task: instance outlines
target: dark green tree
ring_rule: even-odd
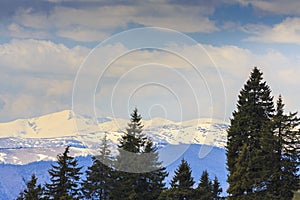
[[[180,164],[175,172],[175,174],[172,180],[171,181],[171,186],[172,188],[176,188],[187,189],[192,188],[195,182],[192,176],[191,175],[192,172],[190,167],[187,161],[183,159],[182,159]]]
[[[167,175],[166,170],[158,159],[158,153],[156,148],[153,144],[151,140],[142,133],[143,127],[141,120],[141,116],[136,108],[135,108],[133,112],[125,134],[121,137],[119,148],[119,153],[114,164],[114,181],[112,193],[112,199],[157,199],[160,193],[164,188],[164,179]]]
[[[168,174],[165,167],[162,167],[162,163],[159,159],[157,149],[154,145],[152,141],[148,139],[145,144],[145,148],[142,154],[141,155],[141,161],[144,167],[145,171],[144,173],[141,173],[139,179],[137,189],[138,194],[145,199],[158,199],[158,198],[163,190],[165,189],[165,185],[164,180],[168,175]]]
[[[265,199],[267,185],[270,181],[272,174],[273,140],[273,129],[271,125],[271,121],[274,113],[274,106],[270,88],[263,79],[262,74],[259,69],[255,67],[251,73],[250,77],[239,94],[236,111],[233,112],[233,117],[228,131],[226,151],[227,159],[227,163],[229,174],[228,179],[229,187],[227,191],[230,194],[228,199],[254,199],[256,198]]]
[[[205,169],[202,174],[200,180],[200,181],[197,188],[198,198],[199,199],[204,200],[208,200],[213,198],[212,193],[212,183],[210,179],[209,180],[209,175],[207,171]]]
[[[110,195],[113,183],[113,182],[112,159],[110,155],[110,151],[108,145],[107,137],[105,133],[100,149],[100,154],[97,156],[93,156],[92,158],[93,162],[92,166],[88,167],[87,171],[86,172],[86,180],[83,181],[83,189],[82,189],[86,199],[94,199],[105,200],[110,199]]]
[[[177,200],[186,199],[194,199],[194,191],[193,186],[195,182],[191,174],[192,172],[191,168],[186,160],[182,159],[180,164],[176,170],[175,169],[175,174],[172,180],[171,181],[171,188],[164,194],[166,199],[179,199]]]
[[[57,156],[57,165],[52,165],[52,169],[48,170],[50,177],[50,183],[46,183],[46,196],[48,199],[59,200],[81,199],[80,186],[80,176],[82,175],[81,171],[82,167],[78,167],[77,160],[73,157],[69,155],[69,146],[65,148],[64,153]]]
[[[280,95],[277,102],[276,112],[273,118],[274,128],[274,137],[275,135],[274,148],[275,146],[274,153],[275,151],[273,166],[273,174],[271,183],[269,187],[272,199],[287,200],[291,200],[293,197],[293,191],[299,190],[299,175],[298,171],[300,146],[299,148],[300,140],[299,142],[300,136],[299,131],[297,128],[300,124],[300,120],[297,116],[297,112],[286,114],[284,112],[284,104]]]
[[[26,189],[25,189],[21,192],[20,193],[18,198],[16,199],[19,200],[39,200],[43,198],[43,189],[41,185],[39,183],[37,186],[37,179],[34,173],[31,178],[31,180],[26,183]]]
[[[120,142],[118,146],[119,154],[116,159],[115,166],[118,170],[128,172],[133,172],[140,171],[141,169],[140,163],[136,162],[137,159],[141,153],[144,149],[145,143],[147,138],[145,136],[142,132],[143,130],[143,126],[141,120],[142,118],[138,111],[136,107],[131,115],[130,123],[128,123],[128,128],[126,128],[126,132],[122,136]]]
[[[139,177],[140,177],[138,173],[133,172],[140,172],[142,167],[139,161],[139,156],[145,143],[146,137],[142,134],[143,126],[141,120],[142,118],[138,111],[136,107],[131,115],[130,123],[128,123],[128,127],[125,132],[122,136],[118,147],[119,153],[114,164],[115,171],[114,176],[114,188],[112,191],[112,199],[136,199],[137,193],[136,194],[137,185]]]
[[[222,189],[220,185],[220,182],[219,182],[217,177],[215,175],[215,177],[212,184],[212,199],[214,200],[218,200],[222,199],[220,196],[222,192]]]

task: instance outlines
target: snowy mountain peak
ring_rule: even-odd
[[[35,138],[49,138],[65,136],[72,136],[76,135],[76,123],[73,112],[70,110],[66,110],[60,112],[49,114],[43,116],[27,119],[19,119],[11,122],[5,123],[0,123],[0,138],[9,137]]]
[[[54,155],[60,151],[62,147],[70,146],[76,149],[76,155],[92,154],[98,150],[101,139],[102,139],[105,133],[111,145],[112,151],[115,151],[120,138],[126,130],[129,120],[127,119],[109,117],[96,119],[95,117],[75,115],[71,110],[66,110],[60,112],[49,114],[39,117],[27,119],[21,119],[6,123],[0,123],[0,157],[0,161],[7,163],[22,164],[39,160],[52,160]],[[228,123],[219,120],[207,119],[198,119],[180,122],[175,122],[161,118],[154,118],[150,120],[142,120],[144,127],[144,132],[159,148],[170,144],[174,145],[181,144],[202,144],[224,148],[226,142]],[[35,156],[23,156],[25,152],[26,152]]]

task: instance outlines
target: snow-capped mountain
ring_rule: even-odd
[[[97,153],[97,149],[105,133],[111,145],[112,151],[116,153],[116,147],[119,139],[126,129],[129,120],[109,117],[96,119],[88,116],[80,116],[76,115],[70,110],[64,111],[50,114],[35,118],[27,119],[21,119],[6,123],[0,123],[0,162],[12,164],[25,164],[36,161],[47,160],[55,160],[57,154],[61,152],[63,147],[68,145],[72,147],[74,156],[93,154]],[[223,148],[226,142],[226,131],[228,124],[222,121],[209,119],[199,119],[181,122],[175,122],[165,119],[159,118],[155,118],[150,120],[143,120],[145,134],[152,139],[159,148],[163,148],[168,144],[176,145],[177,144],[203,144]]]
[[[71,146],[70,153],[79,159],[79,164],[86,169],[91,163],[90,155],[97,154],[102,138],[106,134],[113,154],[118,153],[117,149],[118,139],[123,135],[129,121],[128,119],[115,118],[111,117],[101,118],[95,118],[87,116],[78,116],[69,110],[50,114],[35,118],[27,119],[21,119],[6,123],[0,123],[0,200],[15,199],[20,191],[25,187],[24,180],[29,180],[33,172],[38,176],[39,183],[43,184],[48,181],[48,170],[56,159],[57,154],[62,153],[66,146]],[[175,122],[165,119],[159,118],[155,118],[150,120],[143,120],[144,130],[144,134],[151,138],[158,147],[160,157],[169,174],[166,180],[168,184],[173,175],[175,170],[183,157],[190,163],[196,183],[198,180],[203,170],[208,170],[212,177],[216,175],[219,179],[225,192],[227,185],[226,180],[227,174],[225,160],[226,129],[228,128],[228,124],[222,121],[209,119],[199,119],[181,122]]]

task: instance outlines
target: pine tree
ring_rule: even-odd
[[[57,165],[52,165],[52,169],[49,170],[50,179],[51,183],[46,183],[46,195],[49,199],[60,200],[67,199],[65,200],[76,199],[80,199],[81,194],[80,193],[80,177],[82,173],[80,171],[82,167],[78,167],[78,165],[77,160],[73,157],[68,155],[69,153],[69,147],[70,146],[66,147],[64,153],[57,156]]]
[[[272,199],[288,200],[293,198],[293,191],[299,190],[299,175],[298,171],[299,161],[299,149],[300,151],[299,143],[300,135],[299,130],[295,129],[300,125],[300,120],[297,116],[296,112],[294,113],[284,114],[284,104],[280,95],[277,102],[276,112],[273,118],[274,128],[275,144],[274,142],[275,152],[273,166],[274,166],[272,180],[270,186],[269,186]]]
[[[97,156],[93,156],[92,158],[93,162],[92,166],[88,167],[87,171],[86,172],[86,180],[84,180],[83,185],[83,192],[86,198],[89,199],[93,199],[106,200],[110,198],[111,189],[112,189],[113,180],[112,161],[110,155],[110,151],[107,142],[107,136],[105,133],[100,149],[100,154]]]
[[[200,180],[200,181],[197,188],[198,195],[198,199],[204,200],[208,200],[213,198],[212,193],[212,182],[210,181],[208,172],[205,169],[202,174]]]
[[[143,126],[141,122],[142,117],[138,114],[138,110],[135,108],[131,116],[130,122],[126,130],[126,134],[122,136],[119,147],[119,153],[114,164],[115,171],[114,174],[114,187],[112,191],[112,199],[157,199],[165,185],[163,181],[167,175],[165,168],[160,165],[162,164],[158,159],[158,152],[152,141],[146,137],[142,132],[143,130]]]
[[[34,173],[31,178],[31,180],[26,183],[26,189],[21,192],[20,193],[18,198],[16,199],[19,200],[39,200],[43,198],[43,189],[41,185],[37,185],[37,179]]]
[[[167,195],[167,199],[192,199],[194,194],[193,193],[193,186],[195,182],[192,176],[191,175],[192,172],[190,167],[187,161],[183,159],[182,158],[181,163],[176,170],[173,178],[171,181],[171,188],[168,192]]]
[[[125,134],[122,137],[118,146],[119,153],[114,164],[115,171],[114,176],[115,181],[114,182],[114,188],[112,191],[112,199],[121,199],[136,198],[137,181],[139,178],[139,174],[133,172],[141,172],[142,168],[139,158],[140,153],[141,155],[142,148],[145,143],[145,138],[143,134],[142,135],[143,127],[141,121],[142,117],[138,113],[137,107],[136,107],[131,115],[130,123],[128,123],[128,127]]]
[[[222,199],[220,196],[221,192],[222,194],[222,189],[220,185],[220,182],[219,182],[217,177],[215,175],[215,177],[212,184],[212,200],[218,200]]]
[[[142,197],[145,199],[158,199],[158,198],[163,190],[165,189],[165,185],[164,180],[168,175],[168,174],[165,167],[162,167],[162,162],[159,161],[159,159],[157,149],[154,145],[152,141],[148,139],[146,142],[144,151],[141,155],[142,157],[141,161],[142,160],[145,171],[145,172],[140,174],[140,177],[138,183],[137,191],[140,195]]]
[[[192,188],[195,182],[192,176],[191,175],[192,172],[190,167],[187,161],[183,159],[182,159],[180,164],[175,172],[175,174],[171,182],[171,186],[172,188],[176,188],[187,189]]]
[[[273,98],[269,87],[263,79],[262,74],[257,68],[254,68],[249,79],[244,86],[239,95],[237,106],[237,110],[233,112],[233,117],[228,131],[226,151],[227,159],[227,164],[229,172],[228,180],[229,184],[228,193],[230,194],[229,199],[237,199],[258,198],[259,195],[262,200],[265,195],[266,186],[269,182],[272,175],[272,167],[273,133],[271,122],[274,112]]]
[[[142,132],[143,130],[143,126],[141,120],[142,118],[138,111],[136,107],[131,115],[130,123],[128,123],[128,128],[126,128],[126,132],[122,137],[120,141],[119,148],[119,155],[117,156],[117,160],[115,164],[115,166],[118,170],[128,172],[139,172],[142,170],[141,163],[137,162],[140,160],[138,158],[141,153],[143,150],[146,140],[146,138]]]

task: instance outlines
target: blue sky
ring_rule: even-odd
[[[81,115],[86,110],[94,110],[98,117],[113,116],[126,118],[133,107],[138,106],[144,118],[163,117],[177,121],[203,117],[213,117],[228,121],[235,106],[238,94],[253,67],[258,66],[264,73],[264,77],[270,86],[275,97],[282,93],[288,111],[300,110],[299,98],[300,56],[300,4],[298,0],[252,1],[247,0],[193,1],[166,0],[148,1],[61,0],[11,1],[5,0],[0,2],[0,70],[1,74],[0,85],[0,121],[4,122],[16,119],[33,117],[66,109],[78,108]],[[96,51],[97,55],[88,57],[92,49],[102,42],[125,31],[144,27],[161,27],[181,32],[197,42],[205,51],[197,50],[194,44],[174,45],[168,48],[178,52],[177,56],[169,52],[157,49],[147,49],[128,52],[135,40],[109,44]],[[118,57],[104,74],[99,74],[99,69],[103,70],[106,66],[99,66],[97,59],[113,58]],[[183,61],[180,55],[184,55],[197,62],[197,69],[202,74],[197,77],[190,65]],[[83,79],[80,85],[76,84],[76,76]],[[98,82],[90,84],[91,77],[98,78]],[[152,36],[141,35],[141,39],[148,40]],[[74,101],[74,92],[79,91]],[[94,88],[93,92],[84,88]],[[160,39],[168,41],[168,37]]]

